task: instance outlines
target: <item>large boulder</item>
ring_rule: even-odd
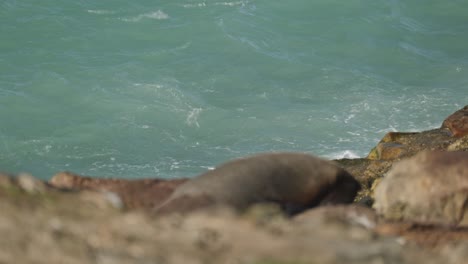
[[[468,135],[468,105],[463,108],[457,111],[445,119],[441,127],[441,128],[450,130],[451,134],[455,137],[462,137]]]
[[[452,226],[468,226],[468,152],[459,151],[449,152],[436,152],[424,151],[412,158],[398,162],[393,167],[376,188],[374,208],[387,219],[400,220],[407,220],[427,224],[440,224]]]

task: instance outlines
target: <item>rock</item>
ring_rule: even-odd
[[[388,219],[405,220],[428,224],[441,224],[449,226],[468,226],[468,152],[433,152],[425,151],[410,159],[404,160],[394,165],[392,169],[384,178],[376,188],[374,209]]]
[[[380,222],[373,231],[384,236],[393,236],[402,238],[408,243],[412,243],[425,248],[429,248],[433,250],[437,250],[448,246],[449,245],[456,245],[468,241],[468,230],[465,228],[447,228],[446,226],[430,225],[423,225],[410,222]]]
[[[407,151],[404,145],[399,143],[393,142],[388,142],[384,143],[379,143],[376,147],[379,159],[384,160],[389,160],[396,159],[404,155]]]
[[[443,129],[435,129],[421,132],[390,132],[386,134],[374,149],[372,149],[367,158],[373,160],[397,160],[403,158],[410,157],[424,150],[447,150],[448,146],[456,140],[445,130]]]
[[[356,196],[355,201],[368,206],[371,206],[373,202],[373,191],[372,187],[375,181],[383,177],[384,174],[388,172],[394,162],[390,160],[381,160],[359,159],[342,159],[334,161],[350,173],[358,180],[361,185],[362,189]]]
[[[112,192],[106,191],[101,191],[99,192],[87,190],[84,190],[79,192],[79,198],[84,202],[89,203],[95,206],[96,206],[97,209],[101,209],[106,208],[110,206],[115,208],[120,209],[124,208],[123,203],[118,195]]]
[[[7,188],[12,186],[13,184],[13,182],[10,175],[0,173],[0,187],[2,187]]]
[[[458,139],[454,142],[448,146],[447,150],[450,151],[468,151],[468,136],[465,136]]]
[[[307,154],[299,153],[266,153],[230,161],[213,170],[209,171],[190,180],[178,187],[166,202],[156,209],[158,214],[174,212],[184,213],[208,207],[221,205],[231,207],[238,211],[242,211],[257,203],[275,203],[281,206],[286,213],[292,215],[320,204],[351,203],[360,187],[354,177],[333,163]],[[192,198],[194,202],[190,205]]]
[[[462,137],[468,135],[468,105],[463,108],[457,111],[445,119],[441,127],[443,129],[448,129],[454,137]]]
[[[360,205],[336,205],[334,206],[327,206],[319,207],[312,209],[300,214],[293,218],[293,222],[296,224],[324,224],[332,222],[342,223],[343,225],[350,226],[359,226],[368,229],[372,230],[376,226],[378,222],[378,218],[374,210]]]
[[[372,231],[357,225],[344,225],[337,221],[315,221],[298,223],[286,220],[270,223],[258,224],[258,220],[248,218],[226,211],[219,211],[207,213],[197,212],[186,216],[172,215],[154,218],[142,211],[124,211],[116,210],[109,206],[96,207],[94,199],[83,201],[82,192],[63,192],[51,190],[43,194],[31,194],[3,193],[0,187],[0,237],[5,238],[0,240],[0,263],[36,263],[40,264],[81,263],[164,263],[168,264],[191,263],[237,263],[241,264],[256,263],[322,263],[326,264],[351,263],[369,264],[382,263],[441,263],[442,259],[430,252],[399,243],[397,239],[375,236]],[[93,195],[97,192],[84,191]]]
[[[419,132],[390,132],[385,135],[376,146],[370,152],[366,158],[352,159],[345,159],[335,160],[343,168],[349,172],[360,182],[362,189],[356,197],[356,201],[364,204],[371,205],[373,201],[373,191],[371,188],[375,180],[384,176],[392,166],[393,162],[398,161],[402,159],[411,157],[424,150],[455,151],[468,151],[468,136],[461,137],[460,132],[458,137],[453,137],[451,133],[446,126],[451,125],[443,125],[442,128]],[[453,114],[454,118],[448,118],[448,120],[466,120],[465,114],[468,106]]]
[[[45,192],[46,188],[45,183],[40,180],[36,178],[29,174],[19,174],[15,179],[18,186],[23,190],[29,193],[41,193]]]
[[[61,172],[52,177],[49,181],[49,184],[57,188],[74,189],[81,190],[85,189],[89,190],[108,191],[116,194],[120,197],[125,208],[130,209],[152,209],[166,200],[177,187],[186,181],[186,179],[175,179],[171,180],[157,179],[140,179],[134,180],[118,179],[96,178],[76,175],[70,172]]]
[[[374,160],[391,160],[396,159],[403,156],[403,155],[407,154],[408,150],[404,143],[406,138],[414,136],[419,133],[407,132],[389,132],[384,136],[378,144],[369,154],[367,158]]]
[[[440,253],[443,258],[447,264],[464,264],[467,262],[468,258],[468,239],[464,239],[466,240],[462,243],[455,245],[447,245],[443,247]]]

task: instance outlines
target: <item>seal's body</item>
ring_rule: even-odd
[[[157,208],[156,212],[184,212],[211,205],[226,205],[238,210],[243,210],[253,204],[269,202],[277,203],[289,214],[293,214],[321,203],[351,203],[360,187],[357,181],[348,173],[331,162],[307,154],[295,153],[269,153],[238,159],[228,162],[213,170],[200,175],[186,182],[177,188],[167,201]]]

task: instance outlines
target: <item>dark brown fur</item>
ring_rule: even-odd
[[[213,170],[209,171],[190,180],[178,187],[170,197],[163,205],[156,208],[156,212],[185,212],[218,204],[227,205],[238,210],[243,210],[255,203],[271,202],[279,204],[285,212],[292,215],[319,204],[351,203],[360,187],[357,181],[348,173],[331,162],[307,154],[295,153],[271,153],[257,155],[228,162]],[[194,199],[193,207],[190,207],[190,198]],[[178,205],[183,201],[183,209]]]

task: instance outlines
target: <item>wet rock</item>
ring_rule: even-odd
[[[457,111],[445,119],[441,127],[443,129],[448,129],[454,137],[462,137],[468,135],[468,105],[463,108]]]
[[[362,189],[356,196],[355,201],[366,205],[371,206],[373,202],[373,191],[372,187],[375,181],[383,177],[386,172],[392,167],[393,161],[389,160],[382,160],[360,159],[342,159],[334,161],[337,163],[343,168],[349,172],[358,180],[361,185]]]
[[[374,208],[388,219],[401,220],[408,220],[426,224],[442,224],[450,226],[468,226],[468,152],[433,152],[425,151],[412,158],[402,161],[395,165],[376,188]]]
[[[120,197],[125,208],[132,209],[152,209],[167,199],[178,186],[186,181],[186,179],[175,179],[171,180],[157,179],[139,179],[135,180],[119,179],[97,178],[82,176],[74,174],[70,172],[62,172],[57,174],[50,179],[49,184],[57,188],[74,189],[81,190],[85,189],[89,190],[108,191],[116,194]]]

